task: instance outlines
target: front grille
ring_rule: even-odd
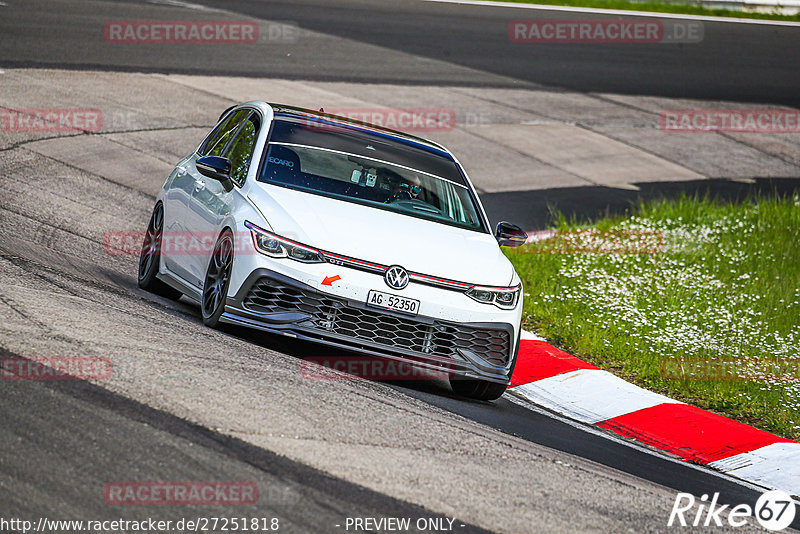
[[[505,365],[510,355],[510,336],[508,331],[500,329],[480,329],[442,322],[426,323],[412,318],[400,317],[377,311],[361,309],[348,305],[346,301],[308,290],[299,289],[268,278],[260,278],[251,288],[243,302],[244,308],[257,313],[275,313],[302,312],[309,315],[310,326],[316,329],[393,348],[400,348],[426,355],[450,357],[460,348],[469,350],[495,365]]]

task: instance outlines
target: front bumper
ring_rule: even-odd
[[[331,346],[410,363],[416,366],[444,373],[508,384],[518,348],[518,336],[512,324],[493,322],[453,322],[425,316],[410,316],[387,310],[371,308],[363,302],[323,292],[287,276],[265,268],[259,268],[252,271],[235,295],[229,298],[221,321],[326,344]]]

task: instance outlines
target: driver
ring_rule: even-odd
[[[389,184],[391,196],[387,202],[391,202],[401,200],[417,199],[421,191],[421,181],[418,175],[412,173],[408,176],[403,176],[392,170],[381,167],[378,171],[378,175],[382,178],[384,182]]]

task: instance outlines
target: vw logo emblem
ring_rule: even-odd
[[[405,288],[409,282],[409,277],[407,272],[403,267],[396,265],[389,267],[386,272],[384,278],[387,285],[394,289],[400,290]]]

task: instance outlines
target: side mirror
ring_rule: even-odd
[[[226,191],[230,191],[233,186],[230,176],[231,168],[231,163],[229,159],[217,156],[203,156],[197,160],[196,165],[197,170],[204,176],[217,180],[222,184]]]
[[[498,223],[495,236],[500,246],[517,247],[523,245],[527,240],[527,233],[518,226],[504,221],[499,223]]]

